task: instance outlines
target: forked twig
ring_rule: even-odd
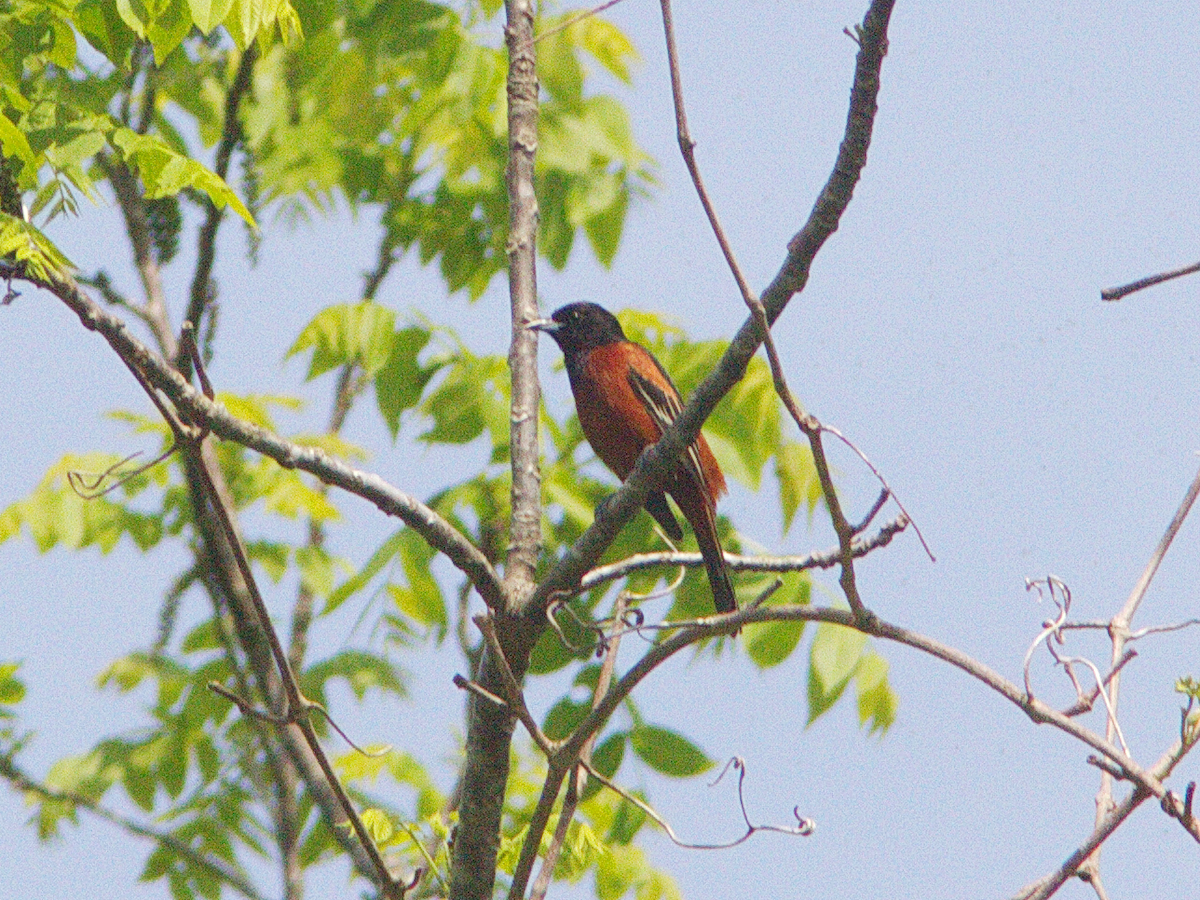
[[[116,474],[120,468],[143,454],[143,451],[137,451],[125,457],[99,473],[89,474],[73,470],[67,472],[67,480],[69,485],[78,496],[85,500],[97,499],[114,491],[132,479],[156,466],[174,454],[178,448],[178,442],[173,441],[171,445],[150,461],[127,471]],[[111,484],[101,487],[109,477],[114,479]]]
[[[1137,652],[1128,648],[1116,665],[1112,667],[1104,679],[1103,686],[1098,685],[1086,694],[1080,691],[1076,703],[1063,710],[1063,714],[1069,717],[1079,715],[1090,711],[1094,706],[1095,701],[1103,689],[1105,689],[1124,667],[1128,663],[1137,657]]]
[[[1115,733],[1126,756],[1131,756],[1130,752],[1122,732],[1113,702],[1104,686],[1112,681],[1112,674],[1107,678],[1102,677],[1097,666],[1085,657],[1060,657],[1052,642],[1048,643],[1047,648],[1057,663],[1067,666],[1073,664],[1082,664],[1089,668],[1094,677],[1100,698],[1103,702],[1106,710],[1108,723]]]
[[[543,863],[529,900],[544,900],[566,839],[568,829],[575,814],[580,797],[586,784],[584,765],[590,763],[597,734],[592,734],[581,748],[573,777],[569,777],[559,819],[550,843],[544,855]],[[615,597],[612,617],[613,631],[607,642],[605,659],[601,666],[592,698],[592,709],[596,707],[611,685],[621,638],[621,634],[616,623],[623,621],[627,596],[623,590]]]
[[[746,775],[745,762],[739,757],[733,757],[710,786],[716,786],[731,766],[738,771],[737,793],[740,810],[747,829],[746,833],[732,841],[714,844],[692,843],[682,840],[667,821],[642,799],[618,786],[614,782],[597,772],[589,764],[584,764],[590,776],[628,802],[638,807],[662,829],[673,843],[684,849],[703,850],[721,850],[737,847],[758,832],[771,832],[794,836],[807,837],[814,833],[816,825],[812,820],[801,816],[797,807],[792,808],[797,824],[793,826],[767,825],[756,825],[751,822],[746,808],[744,794],[744,782]]]
[[[882,473],[857,445],[836,428],[822,423],[818,423],[821,430],[831,434],[847,446],[865,464],[882,486],[881,500],[880,505],[889,497],[894,501],[909,523],[913,525],[914,531],[931,562],[936,562],[936,558],[924,537],[917,523],[897,496]],[[867,523],[878,509],[874,509],[872,513],[867,516]],[[863,529],[859,528],[856,533]]]
[[[473,617],[473,621],[480,630],[499,665],[505,688],[507,705],[511,712],[517,716],[539,748],[549,757],[555,750],[557,745],[544,734],[529,710],[524,698],[522,689],[513,672],[505,655],[496,630],[493,614],[490,612]]]

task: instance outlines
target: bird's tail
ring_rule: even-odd
[[[720,613],[735,612],[738,608],[735,594],[716,529],[715,512],[709,509],[704,524],[708,527],[694,528],[700,550],[703,557],[714,598],[715,609]]]

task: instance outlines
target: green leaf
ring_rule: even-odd
[[[438,389],[429,400],[427,408],[436,423],[421,436],[425,441],[455,444],[467,443],[482,435],[486,423],[481,406],[484,400],[480,386],[461,382]]]
[[[545,718],[543,729],[547,737],[553,740],[562,740],[569,736],[583,720],[591,709],[591,703],[581,703],[574,701],[568,697],[563,697],[552,706]]]
[[[435,552],[414,530],[406,529],[400,533],[399,555],[408,585],[389,584],[387,588],[400,611],[420,624],[434,627],[438,642],[444,637],[448,626],[448,616],[440,585],[433,576],[430,568]]]
[[[583,224],[590,244],[599,262],[607,268],[611,266],[619,247],[629,203],[629,192],[623,187],[619,187],[608,205],[596,211],[585,220]]]
[[[630,39],[613,24],[597,16],[589,16],[572,25],[569,30],[574,40],[612,74],[626,84],[632,84],[630,65],[639,59],[637,51]]]
[[[417,358],[428,342],[430,334],[427,330],[416,328],[406,328],[395,332],[390,352],[385,363],[381,366],[375,378],[375,393],[378,407],[394,438],[398,435],[401,413],[417,405],[429,380],[438,371],[436,367],[422,367]]]
[[[289,396],[260,394],[240,395],[218,392],[216,398],[232,415],[265,429],[276,430],[269,411],[270,407],[275,406],[294,411],[299,410],[302,406],[301,401]]]
[[[239,50],[245,50],[252,41],[261,38],[268,43],[277,26],[286,46],[302,34],[300,20],[291,4],[285,0],[235,0],[224,22]]]
[[[629,735],[625,732],[617,732],[610,735],[597,745],[592,755],[592,764],[596,771],[608,778],[614,777],[621,765]]]
[[[32,224],[0,211],[0,257],[12,255],[16,262],[25,264],[33,278],[48,281],[73,269],[72,263]]]
[[[145,38],[146,19],[142,16],[148,16],[148,12],[140,2],[135,10],[132,0],[115,0],[118,13],[127,26],[137,34],[139,38]]]
[[[606,848],[595,831],[584,822],[576,820],[569,823],[563,846],[563,851],[553,873],[556,879],[574,882],[594,865],[598,858],[606,852]]]
[[[223,646],[219,630],[214,619],[209,619],[195,627],[184,639],[181,650],[186,653],[193,653],[218,649]]]
[[[619,848],[630,843],[646,822],[649,817],[643,808],[627,800],[622,799],[607,833],[606,838],[610,844],[615,844]],[[643,799],[639,794],[639,799]]]
[[[119,152],[126,163],[137,169],[143,183],[147,199],[176,195],[188,187],[205,193],[217,208],[232,207],[252,229],[257,227],[251,214],[236,194],[221,178],[198,162],[177,152],[162,139],[154,135],[143,135],[123,126],[115,128],[109,139],[111,145]]]
[[[183,790],[187,773],[189,755],[182,735],[177,734],[172,736],[171,746],[162,756],[157,771],[158,777],[171,798],[177,800]]]
[[[15,675],[19,668],[20,663],[5,663],[0,665],[0,704],[7,705],[14,705],[20,702],[25,696],[25,686]]]
[[[529,668],[530,674],[547,674],[561,669],[581,656],[590,654],[577,652],[566,647],[553,629],[548,628],[543,630],[531,653]],[[586,647],[594,636],[581,628],[574,616],[560,615],[559,622],[565,636],[575,647]]]
[[[333,589],[334,567],[334,560],[327,551],[320,547],[306,546],[297,549],[295,555],[296,563],[300,573],[302,586],[316,598],[325,597]]]
[[[381,845],[389,841],[395,832],[390,816],[382,810],[374,808],[368,808],[361,813],[361,820],[376,844]]]
[[[144,811],[149,812],[153,810],[156,791],[156,782],[148,768],[130,766],[125,771],[122,784],[131,800]]]
[[[592,753],[591,764],[597,773],[611,779],[620,768],[624,758],[625,749],[628,741],[628,732],[617,732],[608,736],[596,746]],[[594,778],[590,777],[580,800],[586,801],[596,795],[602,788],[601,782]]]
[[[224,21],[233,5],[233,0],[188,0],[193,22],[203,33],[207,34]]]
[[[260,565],[269,578],[276,583],[286,574],[289,560],[291,556],[291,549],[289,545],[277,542],[265,541],[257,541],[247,543],[247,550],[249,558]]]
[[[541,84],[554,100],[572,108],[582,102],[584,72],[576,56],[568,33],[569,29],[555,31],[539,40],[537,74]]]
[[[114,661],[97,676],[97,685],[102,688],[114,682],[119,690],[124,693],[131,691],[138,686],[146,679],[155,677],[156,669],[153,663],[142,654],[134,653]]]
[[[149,856],[139,877],[141,882],[151,882],[164,877],[176,859],[174,852],[168,850],[166,846],[159,846]]]
[[[0,113],[0,148],[5,156],[20,158],[28,169],[35,169],[37,165],[37,159],[24,133],[6,116]]]
[[[220,772],[221,762],[220,752],[211,739],[204,735],[194,745],[197,763],[205,784],[209,784],[215,781]]]
[[[348,649],[309,667],[302,675],[302,686],[306,694],[314,698],[324,698],[327,682],[332,678],[344,678],[352,689],[357,699],[361,701],[369,689],[377,689],[401,697],[406,696],[406,688],[396,668],[389,662],[379,656],[363,651]]]
[[[246,486],[250,488],[250,495],[247,500],[262,499],[267,510],[289,519],[294,519],[303,516],[317,523],[340,519],[339,509],[333,506],[325,492],[307,483],[302,475],[296,471],[282,470],[272,461],[260,458],[253,468],[245,473],[252,476],[252,481]]]
[[[190,30],[193,23],[190,11],[184,0],[170,0],[158,9],[156,14],[146,25],[146,36],[153,47],[156,64],[162,66],[166,59],[182,42]]]
[[[635,754],[652,768],[661,773],[674,777],[691,777],[709,770],[716,764],[695,745],[678,733],[658,726],[638,724],[629,733],[629,743]]]
[[[783,533],[789,531],[795,515],[801,505],[805,506],[810,520],[822,493],[810,447],[787,439],[780,445],[776,455],[776,475],[779,483],[781,511],[783,515]]]
[[[827,711],[837,702],[863,658],[866,636],[859,631],[826,623],[820,623],[811,648],[808,685],[809,725]]]
[[[288,358],[311,347],[313,353],[307,378],[311,380],[328,371],[351,363],[359,365],[369,377],[380,371],[389,360],[395,344],[394,327],[395,313],[371,300],[353,304],[340,304],[323,309],[305,327],[287,353]]]
[[[539,229],[537,243],[540,251],[554,268],[562,270],[565,266],[574,242],[575,228],[569,221],[566,208],[566,198],[569,182],[561,172],[550,172],[545,175],[538,194],[540,206]]]
[[[886,659],[874,652],[868,652],[863,658],[855,675],[855,680],[858,693],[858,709],[860,724],[869,728],[867,733],[886,732],[895,721],[898,699],[887,678],[889,669]]]
[[[749,657],[755,664],[764,669],[780,664],[792,654],[802,637],[805,626],[805,621],[777,621],[747,625],[745,629],[743,643]],[[783,576],[784,585],[768,599],[766,606],[784,604],[807,604],[810,600],[811,581],[805,573],[788,573]],[[761,591],[774,576],[770,575],[762,578],[749,580],[743,577],[738,586],[750,593]]]
[[[135,41],[137,35],[122,19],[118,6],[109,0],[84,0],[75,9],[75,22],[80,31],[90,44],[102,53],[116,68],[122,68]]]

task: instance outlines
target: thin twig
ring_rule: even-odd
[[[824,424],[819,424],[821,429],[837,438],[859,457],[880,483],[883,491],[882,498],[885,494],[894,501],[901,512],[913,526],[916,535],[931,562],[936,562],[936,558],[914,518],[909,513],[905,506],[881,472],[858,446],[835,427]],[[874,515],[867,516],[867,522]],[[863,530],[859,528],[855,532]]]
[[[517,716],[539,748],[549,757],[555,752],[555,744],[542,731],[532,716],[525,701],[522,689],[506,658],[497,633],[494,619],[490,613],[474,617],[473,621],[484,636],[500,667],[507,695],[506,700],[508,708]]]
[[[125,457],[99,473],[87,474],[73,470],[67,472],[67,479],[70,487],[81,499],[90,500],[97,499],[116,490],[132,479],[163,462],[175,453],[178,445],[174,441],[170,446],[148,462],[118,474],[118,469],[142,455],[142,451],[137,451]],[[109,477],[113,479],[112,483],[102,486]]]
[[[854,532],[856,536],[862,534],[878,514],[891,496],[891,492],[889,488],[884,486],[881,490],[879,495],[858,525],[854,526]]]
[[[580,583],[580,591],[587,591],[603,583],[626,577],[635,572],[653,568],[681,566],[691,568],[703,566],[703,556],[697,552],[661,552],[638,554],[608,565],[597,567],[586,574]],[[841,557],[840,547],[802,556],[743,555],[725,552],[725,560],[730,569],[735,571],[778,573],[830,568],[839,564]],[[904,530],[910,521],[902,515],[882,526],[876,534],[865,540],[856,539],[853,548],[854,557],[862,557],[877,549],[888,545],[894,536]]]
[[[216,240],[225,210],[208,200],[204,223],[200,229],[197,244],[197,260],[189,293],[189,302],[183,321],[199,331],[201,318],[212,297],[212,276],[216,255]],[[221,139],[217,147],[214,172],[222,179],[226,179],[233,151],[244,138],[240,117],[241,103],[250,90],[253,68],[258,58],[258,43],[251,43],[243,52],[232,82],[226,95]],[[176,363],[186,378],[190,373],[191,362],[188,355],[182,354]]]
[[[1074,705],[1063,710],[1063,715],[1074,716],[1090,711],[1094,706],[1095,701],[1103,689],[1107,687],[1128,662],[1137,657],[1136,651],[1128,648],[1116,665],[1112,667],[1104,679],[1103,686],[1098,685],[1085,695],[1081,694]]]
[[[718,783],[730,767],[739,771],[737,786],[739,807],[747,829],[743,835],[731,841],[720,843],[693,843],[681,840],[670,824],[647,803],[636,795],[622,789],[611,780],[595,771],[590,765],[584,765],[590,776],[628,802],[638,807],[662,829],[673,843],[682,848],[696,850],[723,850],[738,846],[758,832],[770,832],[805,837],[814,833],[816,825],[811,820],[800,816],[797,807],[792,810],[798,824],[794,826],[756,825],[751,823],[745,806],[744,785],[746,774],[744,761],[736,757],[725,766],[713,785]]]
[[[452,679],[452,683],[460,689],[473,694],[507,711],[510,707],[506,700],[482,687],[477,683],[466,678],[457,672]]]
[[[1127,629],[1165,555],[1183,524],[1200,492],[1200,471],[1198,471],[1159,543],[1121,610],[1114,620],[1114,625]]]
[[[776,392],[799,429],[808,437],[828,511],[840,543],[842,570],[840,582],[848,603],[856,615],[866,617],[867,613],[858,592],[852,543],[856,532],[846,519],[830,475],[820,438],[822,427],[814,417],[802,413],[788,385],[770,330],[770,324],[764,303],[752,290],[738,263],[706,189],[695,158],[695,142],[688,128],[670,0],[660,0],[666,44],[678,143],[693,184],[717,241],[744,301],[759,332],[758,336],[766,351]]]
[[[1119,740],[1124,753],[1129,756],[1130,752],[1117,719],[1115,706],[1109,696],[1109,691],[1104,689],[1105,684],[1111,682],[1116,673],[1111,673],[1107,679],[1101,676],[1098,667],[1091,661],[1084,657],[1059,657],[1052,644],[1047,644],[1048,648],[1056,661],[1066,666],[1072,664],[1081,664],[1087,666],[1092,673],[1101,699],[1106,710],[1108,724],[1113,730]]]
[[[1149,636],[1174,632],[1194,627],[1200,625],[1200,619],[1194,618],[1166,625],[1148,626],[1130,631],[1126,639],[1127,643]],[[1107,631],[1111,626],[1111,621],[1095,620],[1064,622],[1060,627],[1060,631],[1077,630],[1100,630]]]
[[[564,780],[574,764],[564,766],[551,759],[548,770],[538,802],[531,816],[527,834],[514,869],[512,880],[508,894],[508,900],[522,900],[540,845],[540,837],[545,831]]]
[[[1200,262],[1182,268],[1146,277],[1119,287],[1102,290],[1101,299],[1105,301],[1117,301],[1128,295],[1146,288],[1180,277],[1200,271]]]
[[[1111,760],[1135,783],[1157,797],[1166,791],[1159,780],[1143,769],[1121,749],[1045,703],[1030,697],[1015,684],[961,651],[926,636],[872,616],[865,620],[844,609],[823,608],[793,604],[746,609],[719,617],[721,632],[730,632],[751,623],[777,621],[821,621],[853,628],[871,636],[905,644],[953,665],[1000,694],[1019,708],[1034,722],[1050,724]],[[616,682],[597,707],[585,717],[574,735],[563,744],[559,752],[567,758],[582,745],[584,735],[594,733],[638,684],[661,664],[684,648],[711,636],[717,626],[715,621],[711,626],[698,625],[682,629],[653,646]]]
[[[1112,648],[1111,656],[1113,668],[1124,654],[1132,621],[1163,559],[1200,493],[1200,471],[1198,471],[1160,541],[1126,601],[1110,623],[1109,632]],[[1119,734],[1116,724],[1116,715],[1119,705],[1121,680],[1119,673],[1113,677],[1104,694],[1111,714],[1105,737],[1111,743],[1114,734]],[[1112,806],[1112,776],[1102,773],[1096,798],[1097,824],[1104,811]],[[1090,871],[1097,872],[1099,868],[1098,847],[1097,852],[1086,863]]]
[[[403,900],[406,886],[392,876],[378,849],[323,749],[308,714],[316,705],[302,694],[289,660],[271,620],[264,600],[257,586],[241,536],[233,521],[232,514],[218,493],[206,458],[197,453],[201,461],[198,471],[211,508],[215,512],[259,619],[258,626],[267,641],[284,689],[287,704],[284,715],[288,722],[298,727],[332,790],[337,797],[355,835],[371,860],[377,881],[382,887],[384,895],[392,900]]]
[[[560,32],[586,19],[594,16],[622,2],[622,0],[609,0],[599,5],[584,11],[538,34],[534,39],[535,44],[546,38]]]

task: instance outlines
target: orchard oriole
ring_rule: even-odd
[[[643,450],[654,445],[683,409],[679,394],[660,362],[644,347],[627,339],[618,320],[604,308],[592,303],[572,303],[554,311],[552,318],[533,321],[528,327],[550,334],[562,350],[583,433],[601,460],[622,480],[628,477]],[[736,611],[737,604],[716,529],[716,500],[727,491],[724,476],[702,434],[685,450],[663,488],[647,497],[645,507],[671,538],[680,541],[683,532],[666,502],[664,491],[671,496],[695,532],[706,567],[718,613]]]

